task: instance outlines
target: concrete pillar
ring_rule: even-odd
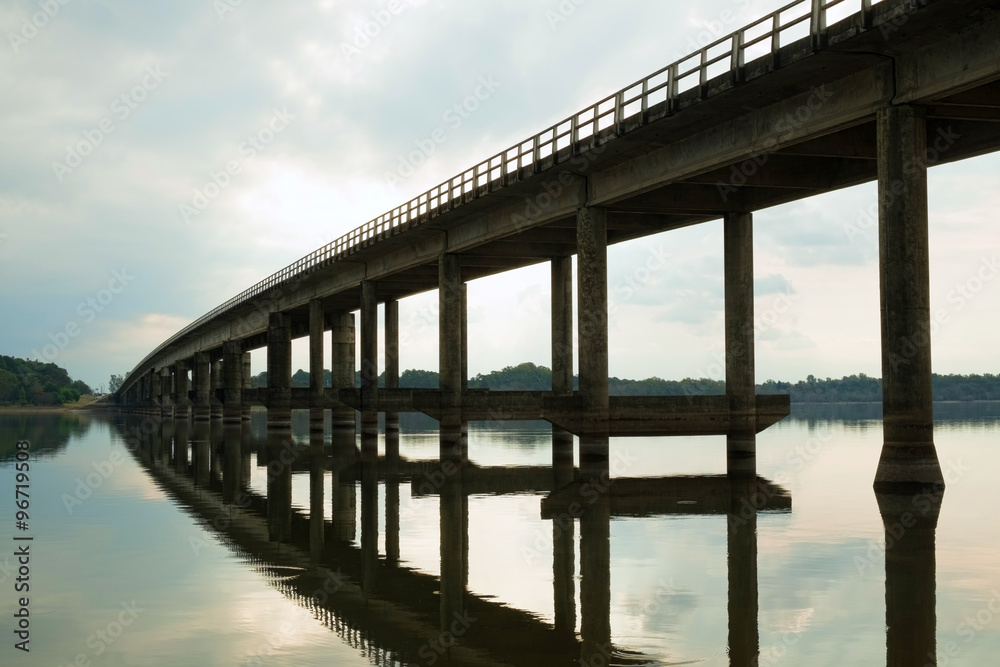
[[[216,359],[211,362],[211,382],[210,401],[211,419],[220,421],[223,417],[224,406],[222,401],[219,397],[220,392],[224,388],[223,367],[222,359]]]
[[[726,391],[729,403],[730,421],[727,437],[727,469],[730,474],[754,476],[756,471],[756,420],[754,314],[753,255],[752,214],[733,212],[724,215],[725,332],[726,354]]]
[[[281,313],[270,313],[267,335],[267,377],[268,387],[267,426],[268,430],[290,430],[291,426],[291,326],[289,316]]]
[[[325,386],[324,357],[324,313],[322,302],[318,299],[312,299],[309,304],[310,384],[310,431],[322,433],[324,426]]]
[[[355,317],[353,313],[341,311],[335,311],[332,316],[331,338],[332,342],[332,361],[331,368],[333,389],[355,389],[356,357],[355,332]],[[332,409],[333,423],[333,428],[348,428],[353,432],[355,428],[355,409],[342,404]]]
[[[933,438],[932,373],[929,301],[929,256],[926,161],[926,123],[922,110],[911,106],[896,106],[878,110],[877,127],[883,412],[883,446],[875,480],[877,491],[905,485],[944,484]]]
[[[173,391],[173,378],[169,368],[163,368],[160,373],[159,378],[160,388],[159,392],[160,400],[160,415],[162,419],[171,419],[173,411],[173,402],[171,398]]]
[[[386,362],[385,375],[385,388],[390,389],[395,389],[399,387],[400,366],[399,359],[399,302],[394,298],[387,298],[385,302],[385,358]],[[399,433],[399,412],[386,412],[385,417],[385,428],[387,436],[390,432]]]
[[[188,406],[190,405],[189,394],[188,362],[185,360],[177,360],[172,368],[174,391],[173,395],[174,409],[174,418],[180,420],[187,420],[188,416]]]
[[[456,255],[445,253],[439,257],[439,385],[441,405],[440,432],[440,447],[443,459],[465,460],[464,442],[462,436],[462,359],[463,351],[462,330],[462,291],[460,258]]]
[[[194,390],[193,411],[194,421],[207,421],[210,417],[211,363],[210,358],[207,352],[197,352],[194,356],[193,377]]]
[[[468,338],[468,288],[467,284],[463,282],[460,287],[461,329],[461,388],[464,392],[468,387],[468,381],[469,377],[468,368],[469,349]]]
[[[727,517],[729,652],[731,665],[757,665],[759,656],[757,539],[757,516],[754,501],[757,490],[756,478],[744,475],[730,477],[730,507]]]
[[[237,341],[228,341],[223,344],[222,372],[223,396],[223,419],[226,424],[240,424],[243,416],[243,402],[242,393],[244,382],[244,355],[241,342]]]
[[[252,374],[251,353],[248,351],[243,353],[243,374],[242,389],[247,390],[252,389]],[[241,415],[243,421],[249,422],[251,418],[251,405],[245,395],[240,397],[242,402]]]
[[[552,388],[554,395],[571,395],[573,391],[573,352],[572,261],[571,257],[554,257],[551,261],[551,344]]]
[[[378,362],[377,292],[375,283],[367,280],[362,282],[361,317],[361,357],[362,433],[369,432],[377,433],[378,425],[377,397],[379,368]]]
[[[607,247],[606,212],[599,208],[586,207],[577,210],[578,277],[577,286],[579,352],[578,350],[579,384],[583,410],[597,419],[607,419],[608,409],[608,310],[607,287]]]
[[[885,559],[887,667],[902,667],[939,664],[936,660],[936,573],[935,534],[944,488],[943,484],[927,488],[922,494],[875,492],[885,530]]]

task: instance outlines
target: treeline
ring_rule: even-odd
[[[881,379],[859,374],[836,379],[819,379],[812,375],[795,383],[770,380],[757,385],[757,392],[763,394],[789,394],[792,403],[826,403],[881,402]],[[619,396],[675,396],[725,394],[725,381],[704,378],[696,379],[668,380],[656,377],[634,380],[611,377],[609,381],[609,394]],[[528,362],[469,378],[469,389],[488,389],[496,391],[545,391],[551,389],[551,369]],[[935,375],[932,379],[934,400],[945,401],[1000,400],[1000,375]],[[400,374],[400,388],[438,388],[438,372],[410,369]],[[292,387],[309,387],[309,373],[299,369],[292,377]],[[252,386],[266,387],[266,371],[253,377]],[[325,386],[330,386],[330,370],[325,372]],[[355,376],[355,386],[360,386],[360,371]],[[379,386],[384,387],[384,372],[379,378]],[[578,379],[574,376],[574,389],[578,384]]]
[[[56,405],[78,401],[81,395],[92,394],[92,389],[84,382],[70,378],[66,370],[53,363],[45,363],[0,355],[0,405]]]

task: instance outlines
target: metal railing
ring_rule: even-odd
[[[546,161],[557,163],[563,150],[570,156],[576,156],[624,133],[624,127],[629,120],[641,126],[652,110],[663,116],[676,111],[680,95],[728,72],[741,81],[746,64],[767,58],[776,59],[781,48],[804,38],[811,38],[814,49],[820,47],[828,25],[854,16],[865,29],[872,25],[872,6],[890,0],[796,0],[775,11],[626,87],[522,142],[501,152],[334,240],[266,278],[197,319],[149,354],[137,369],[172,341],[229,310],[253,299],[267,291],[346,257],[387,237],[401,233],[432,217],[493,191],[525,176],[540,172]]]

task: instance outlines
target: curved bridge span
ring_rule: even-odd
[[[401,411],[422,411],[442,421],[442,446],[469,419],[542,419],[581,437],[580,456],[606,460],[608,436],[637,434],[726,433],[729,471],[754,469],[756,433],[788,414],[788,398],[754,394],[752,212],[868,181],[878,181],[884,414],[884,446],[875,485],[943,484],[933,440],[930,375],[927,168],[994,151],[1000,146],[1000,11],[988,0],[798,0],[580,111],[344,235],[215,308],[156,348],[135,367],[113,399],[121,405],[207,421],[213,415],[239,421],[253,403],[267,406],[269,427],[287,429],[292,408],[333,409],[335,422],[353,421],[354,410],[361,410],[363,429],[373,430],[382,411],[392,429]],[[724,219],[726,308],[726,395],[699,397],[608,397],[607,245],[720,218]],[[466,281],[542,262],[552,263],[552,391],[479,393],[466,389]],[[398,299],[433,289],[439,290],[440,388],[423,390],[398,389]],[[312,388],[290,388],[292,338],[310,336]],[[261,391],[248,388],[247,351],[267,346],[269,387]],[[379,389],[377,304],[385,303],[386,386]],[[322,386],[324,339],[329,330],[333,349],[333,387]],[[354,358],[355,311],[360,311],[361,360]],[[573,347],[573,290],[577,293],[578,346]],[[579,388],[573,386],[573,357],[578,358]],[[359,361],[363,375],[360,390],[353,385]],[[571,256],[577,255],[576,281],[571,268]]]

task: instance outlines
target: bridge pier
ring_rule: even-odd
[[[463,322],[461,268],[459,255],[444,252],[439,258],[439,380],[441,414],[439,422],[441,459],[465,461],[467,457],[462,434],[462,413]]]
[[[331,364],[332,380],[332,386],[334,390],[355,388],[356,355],[355,336],[355,317],[353,313],[342,311],[335,311],[332,316],[331,338],[332,348],[332,360]],[[334,430],[347,428],[353,433],[355,428],[355,409],[344,404],[340,404],[332,410],[332,422]],[[353,445],[353,434],[351,440]]]
[[[394,389],[399,387],[399,302],[394,298],[386,298],[385,303],[385,385],[386,389]],[[389,433],[399,433],[399,412],[386,412],[385,417],[385,428],[387,439]]]
[[[756,472],[756,400],[755,377],[754,303],[752,213],[731,212],[724,215],[725,330],[726,385],[730,414],[727,442],[727,472],[731,475],[755,476]]]
[[[223,392],[223,422],[228,425],[238,425],[242,422],[243,412],[242,390],[244,383],[244,355],[241,342],[237,341],[228,341],[223,344],[222,372]]]
[[[267,422],[267,431],[290,431],[291,427],[291,327],[290,318],[282,313],[270,313],[267,334],[267,381],[268,385]]]
[[[580,433],[580,460],[581,472],[592,463],[606,467],[608,459],[609,398],[607,266],[607,227],[606,210],[594,207],[584,207],[577,210],[577,246],[578,260],[577,301],[579,309],[577,326],[579,345],[578,355],[580,419],[590,421],[585,433]]]
[[[210,403],[211,373],[211,362],[208,352],[196,352],[194,356],[193,374],[194,388],[193,413],[194,421],[206,421],[210,419],[211,408]]]
[[[552,388],[553,394],[562,396],[571,395],[573,391],[573,319],[572,296],[573,285],[572,276],[572,259],[568,255],[551,258],[551,344]]]
[[[172,389],[172,376],[169,368],[161,368],[159,375],[160,418],[163,419],[168,419],[172,418],[173,408],[171,399]]]
[[[210,387],[210,418],[213,420],[221,420],[223,417],[223,404],[219,397],[220,390],[225,386],[223,377],[222,358],[211,360],[210,373]]]
[[[242,388],[248,390],[252,388],[252,376],[251,353],[248,351],[243,353],[242,358],[243,371],[242,380]],[[241,420],[249,422],[251,418],[252,410],[250,403],[241,401]]]
[[[943,485],[944,481],[933,439],[933,410],[930,320],[926,121],[922,109],[903,105],[879,109],[877,117],[878,178],[883,416],[883,445],[874,484],[877,491],[902,486]]]
[[[362,435],[374,433],[377,437],[378,427],[378,412],[375,408],[377,398],[379,369],[378,363],[377,291],[375,282],[366,280],[361,284],[361,387],[361,400],[362,410],[361,423]]]
[[[172,367],[172,371],[174,388],[173,398],[174,408],[174,420],[186,420],[188,419],[189,394],[188,364],[186,360],[177,360]]]
[[[324,346],[325,314],[320,299],[312,299],[309,304],[309,340],[310,350],[309,361],[310,383],[310,392],[312,407],[310,411],[310,432],[317,432],[322,436],[324,428],[324,408],[315,406],[322,406],[325,395],[324,360]]]

